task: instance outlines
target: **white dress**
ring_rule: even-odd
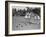
[[[26,13],[25,18],[30,18],[31,13]]]

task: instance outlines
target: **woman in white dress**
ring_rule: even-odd
[[[26,12],[25,19],[25,24],[28,24],[30,22],[31,16],[30,18],[31,14],[30,12]]]

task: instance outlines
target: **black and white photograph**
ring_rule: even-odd
[[[46,16],[44,15],[44,7],[45,7],[44,3],[35,3],[35,2],[6,2],[6,4],[9,4],[4,6],[6,6],[6,14],[7,14],[6,17],[7,17],[6,20],[7,20],[6,23],[9,23],[6,25],[6,35],[21,35],[22,34],[22,35],[25,35],[25,34],[44,34],[44,27],[45,25],[44,25],[44,20],[45,20],[44,17]],[[7,13],[8,13],[8,14]],[[7,19],[8,18],[8,19]],[[7,21],[8,21],[8,22]]]
[[[19,30],[31,30],[36,29],[40,29],[40,8],[27,7],[18,6],[14,6],[17,8],[12,8],[12,30],[16,30],[14,31]]]

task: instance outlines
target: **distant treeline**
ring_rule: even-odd
[[[36,14],[40,16],[40,8],[35,8],[33,9],[29,7],[25,7],[27,8],[27,10],[23,9],[24,10],[20,9],[18,11],[15,7],[15,10],[13,7],[12,11],[13,17],[14,15],[19,16],[26,16],[24,15],[28,12],[34,12],[32,13]]]

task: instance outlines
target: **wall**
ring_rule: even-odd
[[[5,21],[5,0],[0,0],[0,37],[5,37],[4,35],[5,35],[5,22],[4,21]],[[8,36],[8,37],[46,37],[46,32],[45,32],[45,34],[40,34],[40,35],[27,35],[25,36],[25,35],[24,36]],[[45,9],[46,9],[46,0],[16,0],[16,1],[43,2],[45,3]],[[45,18],[46,21],[46,18]],[[45,30],[46,31],[46,29]],[[15,1],[15,0],[14,1]],[[46,11],[45,11],[46,12]],[[46,14],[46,13],[45,13]],[[46,15],[45,15],[46,16]],[[45,26],[46,26],[46,25]],[[46,28],[46,27],[45,27]]]

